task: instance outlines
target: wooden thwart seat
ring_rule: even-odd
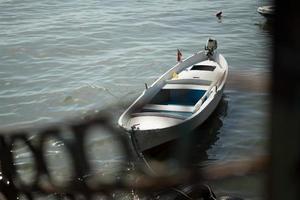
[[[134,117],[152,116],[165,117],[174,118],[182,120],[184,120],[188,117],[174,113],[170,113],[156,112],[138,112],[140,113],[136,113],[130,114]]]
[[[205,85],[188,84],[179,84],[173,83],[171,84],[167,84],[161,89],[184,89],[199,90],[206,90],[210,87],[207,85],[203,86]]]
[[[143,109],[148,110],[156,110],[166,111],[183,112],[193,112],[194,108],[194,106],[190,106],[174,105],[169,105],[153,104],[148,104],[144,106]]]
[[[202,85],[206,85],[208,86],[213,82],[209,80],[197,79],[172,79],[164,81],[168,84],[191,84]]]

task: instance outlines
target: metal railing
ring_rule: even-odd
[[[56,124],[44,128],[20,130],[5,132],[0,133],[0,198],[3,199],[39,199],[35,196],[44,196],[51,195],[55,199],[65,198],[70,199],[93,199],[96,194],[107,199],[113,199],[113,191],[129,191],[136,190],[147,193],[189,182],[193,179],[199,181],[196,177],[194,171],[179,169],[174,173],[155,173],[149,172],[148,166],[139,163],[132,150],[127,135],[121,132],[111,122],[105,115],[88,116],[87,120]],[[111,149],[119,149],[122,158],[109,177],[101,176],[97,171],[101,171],[101,166],[93,167],[93,159],[90,158],[89,144],[88,142],[92,132],[101,135],[106,134],[106,136],[111,137],[114,144],[108,147]],[[31,155],[27,157],[27,167],[24,169],[17,164],[24,153]],[[58,163],[67,163],[66,169],[58,169],[54,166]],[[135,164],[134,169],[128,174],[128,168],[134,160]],[[49,159],[49,153],[57,152],[52,156],[54,160]],[[63,170],[63,173],[58,173],[57,170]]]
[[[105,132],[114,138],[118,143],[118,147],[123,152],[122,159],[128,162],[132,159],[127,140],[121,132],[109,123],[109,121],[106,117],[98,115],[91,117],[87,120],[76,122],[58,124],[38,130],[32,129],[24,130],[20,130],[12,132],[2,132],[0,135],[0,164],[1,168],[0,183],[0,193],[8,199],[19,199],[20,196],[25,196],[29,199],[33,199],[33,194],[36,192],[42,194],[65,194],[66,196],[79,195],[89,198],[92,193],[99,193],[107,194],[113,188],[127,188],[128,183],[125,183],[125,179],[123,178],[124,166],[121,166],[117,173],[121,178],[113,180],[109,182],[98,182],[88,175],[92,173],[92,167],[91,162],[89,162],[86,143],[91,130],[97,128],[105,129]],[[53,145],[53,140],[62,144],[64,152],[58,152],[68,156],[63,158],[63,162],[68,160],[70,164],[70,176],[65,180],[60,180],[61,178],[56,176],[52,169],[50,168],[51,162],[47,156],[49,146]],[[26,171],[19,169],[15,159],[20,159],[20,153],[16,147],[20,146],[24,149],[21,153],[29,153],[31,159],[28,161],[31,169]],[[23,177],[28,177],[28,173],[33,173],[27,180]],[[69,132],[65,133],[67,128]]]
[[[191,199],[188,194],[177,188],[185,184],[193,187],[193,192],[207,200],[212,200],[214,196],[210,188],[203,183],[208,180],[222,179],[233,175],[232,171],[239,174],[258,171],[265,167],[264,159],[246,162],[247,167],[238,162],[224,165],[221,167],[217,165],[199,169],[191,165],[193,147],[191,143],[192,138],[183,138],[184,143],[179,143],[181,154],[172,158],[172,166],[170,167],[168,162],[159,162],[148,160],[144,157],[143,153],[133,149],[129,135],[120,131],[104,113],[90,116],[83,120],[53,124],[47,127],[31,129],[23,129],[12,131],[0,132],[0,199],[40,199],[41,197],[53,199],[94,199],[100,197],[106,199],[115,199],[115,192],[120,191],[131,193],[137,191],[147,195],[147,199],[162,190],[171,189],[180,195],[179,199]],[[105,155],[107,150],[117,150],[119,158],[116,165],[94,165],[95,158],[91,157],[92,147],[96,147],[94,152],[96,156],[103,151]],[[22,168],[24,154],[28,155],[26,163]],[[111,141],[109,147],[103,140]],[[95,135],[101,137],[101,141],[94,138]],[[65,165],[57,169],[56,164]],[[96,149],[102,145],[104,149]],[[101,142],[92,144],[96,141]]]

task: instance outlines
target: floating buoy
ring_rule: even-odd
[[[222,16],[222,11],[218,11],[220,12],[216,13],[216,17],[220,19]]]

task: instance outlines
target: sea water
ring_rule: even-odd
[[[267,2],[248,0],[235,1],[231,0],[189,0],[185,1],[169,0],[160,1],[156,0],[146,1],[133,0],[123,1],[116,0],[104,1],[90,0],[60,1],[0,0],[0,127],[4,129],[14,129],[20,127],[29,127],[70,118],[77,118],[92,110],[97,111],[112,105],[119,108],[115,118],[143,91],[145,82],[150,84],[162,74],[176,63],[176,50],[181,49],[184,58],[203,49],[208,37],[214,37],[218,42],[218,51],[226,57],[229,65],[229,73],[242,74],[249,80],[255,81],[257,77],[270,72],[270,64],[271,33],[266,27],[266,20],[256,12],[257,7]],[[267,139],[268,91],[239,90],[234,86],[248,83],[238,82],[225,88],[223,100],[226,108],[226,114],[222,114],[215,126],[213,141],[205,151],[209,163],[242,159],[265,153]],[[250,199],[262,199],[262,177],[244,177],[214,184],[214,189],[217,194],[233,194]],[[223,11],[223,17],[219,20],[215,15],[219,11]],[[61,169],[65,164],[61,163]]]

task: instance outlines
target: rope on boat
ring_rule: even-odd
[[[179,189],[175,188],[172,187],[171,189],[179,193],[188,199],[193,200],[193,198],[188,195],[183,191]]]
[[[140,148],[136,139],[135,134],[135,126],[132,126],[131,129],[130,135],[132,144],[135,152],[137,154],[138,158],[142,160],[147,167],[153,175],[157,175],[156,173],[150,165],[149,163],[140,149]]]
[[[205,184],[202,185],[206,186],[208,190],[210,195],[209,198],[209,199],[213,200],[217,200],[215,195],[211,189],[211,187],[209,185]]]

